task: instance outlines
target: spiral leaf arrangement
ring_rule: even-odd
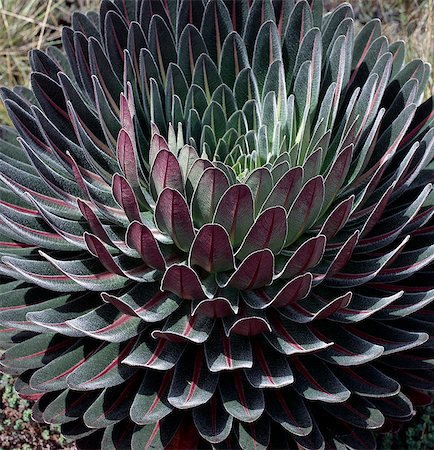
[[[414,406],[428,402],[433,389],[434,209],[434,127],[433,98],[421,103],[431,66],[418,59],[404,65],[404,42],[388,43],[375,19],[355,34],[352,7],[344,3],[326,16],[319,0],[102,0],[99,13],[74,13],[71,28],[63,29],[63,52],[55,47],[31,52],[31,88],[2,89],[2,97],[14,126],[0,129],[0,301],[1,345],[8,348],[1,359],[1,370],[19,376],[15,386],[21,396],[35,400],[33,419],[62,425],[62,432],[81,448],[126,449],[162,448],[269,449],[375,448],[374,430],[393,430],[414,414]]]

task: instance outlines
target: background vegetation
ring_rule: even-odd
[[[96,9],[99,0],[0,0],[0,85],[11,87],[18,84],[27,85],[29,77],[28,51],[33,48],[43,48],[49,45],[60,45],[60,37],[61,27],[69,23],[73,11],[77,9]],[[353,6],[360,26],[374,16],[382,19],[384,32],[392,42],[401,39],[407,41],[407,59],[421,58],[434,64],[434,0],[348,0]],[[19,399],[14,391],[12,377],[0,374],[0,450],[7,449],[37,450],[48,449],[75,449],[74,445],[66,443],[56,426],[40,426],[31,422],[31,406],[28,401]],[[423,450],[434,449],[434,407],[430,406],[419,411],[414,421],[402,429],[399,433],[386,435],[380,441],[380,449],[402,449]],[[344,0],[325,0],[326,8],[332,8]],[[2,105],[0,105],[0,123],[9,123]],[[434,84],[432,79],[425,95],[434,95]]]

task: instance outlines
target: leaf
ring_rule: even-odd
[[[247,234],[236,255],[237,259],[243,259],[254,252],[268,248],[275,254],[279,253],[285,240],[287,229],[285,210],[279,206],[275,206],[267,209],[259,215]]]
[[[134,337],[125,343],[109,343],[90,355],[90,357],[71,372],[67,378],[67,383],[69,387],[75,390],[92,390],[114,386],[121,384],[135,373],[136,369],[120,363],[130,352],[136,340]]]
[[[143,376],[143,380],[134,397],[130,410],[130,415],[132,420],[139,425],[153,425],[169,414],[173,409],[167,398],[170,386],[171,379],[173,375],[173,371],[168,371],[164,373],[160,373],[156,371],[147,370]]]
[[[157,371],[165,371],[169,374],[169,378],[171,378],[171,374],[170,370],[175,366],[182,354],[186,346],[185,343],[172,342],[165,339],[155,339],[146,332],[141,334],[130,354],[122,361],[124,364],[146,368],[153,369]],[[146,373],[155,373],[155,371],[146,371]]]
[[[192,24],[199,29],[203,19],[204,15],[204,6],[202,1],[197,2],[193,2],[193,0],[181,0],[178,5],[176,29],[177,38],[179,39],[183,31],[188,24]]]
[[[240,447],[244,450],[248,450],[253,448],[265,450],[268,446],[270,439],[270,421],[263,415],[259,420],[252,423],[237,422],[235,426],[235,434],[237,437]]]
[[[222,46],[224,41],[230,32],[232,32],[232,24],[229,12],[224,3],[223,0],[210,0],[206,5],[202,20],[201,35],[202,35],[208,50],[209,55],[214,61],[219,62],[222,51]]]
[[[214,319],[201,315],[191,315],[189,306],[185,304],[185,307],[181,307],[167,319],[162,329],[156,329],[151,334],[153,338],[163,339],[167,339],[173,342],[191,342],[200,344],[205,342],[208,338],[214,326]]]
[[[373,404],[364,398],[356,396],[353,396],[337,408],[336,405],[324,405],[323,407],[329,414],[354,426],[369,429],[378,429],[384,424],[385,418],[379,409],[375,408]]]
[[[264,410],[265,405],[263,391],[252,387],[238,370],[228,374],[222,374],[220,378],[219,387],[221,396],[225,410],[232,416],[240,421],[250,423],[254,422],[260,417]]]
[[[228,188],[221,198],[217,206],[213,221],[223,226],[227,232],[234,247],[238,246],[244,238],[253,223],[253,200],[251,191],[245,184],[237,184]]]
[[[286,356],[273,350],[271,351],[263,351],[268,348],[265,347],[264,350],[257,340],[253,346],[253,364],[252,368],[244,370],[246,377],[252,386],[258,389],[279,388],[292,384],[294,380],[291,369]]]
[[[228,234],[223,227],[217,224],[206,224],[201,228],[197,234],[190,250],[189,263],[191,266],[198,265],[209,272],[223,272],[234,268],[234,260],[233,251],[230,243]]]
[[[180,299],[172,294],[160,292],[159,283],[153,283],[147,286],[146,292],[143,292],[140,282],[128,290],[122,295],[116,296],[103,292],[101,295],[104,301],[110,303],[126,314],[139,316],[144,322],[157,322],[164,319],[177,309],[180,304]]]
[[[324,185],[322,176],[317,176],[308,181],[303,187],[299,194],[292,205],[287,217],[288,229],[285,245],[288,245],[293,242],[302,234],[304,230],[309,229],[315,222],[321,210],[324,196]]]
[[[298,357],[292,357],[292,366],[295,378],[294,389],[304,398],[308,400],[314,400],[326,403],[337,403],[340,405],[350,397],[351,393],[340,381],[328,367],[327,365],[323,363],[315,356],[303,356],[303,360]]]
[[[139,376],[135,375],[122,385],[112,387],[104,389],[94,402],[86,411],[83,416],[84,423],[91,428],[104,428],[116,423],[129,416],[129,411],[139,384]]]
[[[203,53],[199,57],[196,62],[193,74],[193,78],[192,83],[198,86],[203,89],[207,99],[211,99],[213,93],[222,83],[217,67],[213,60],[207,54]]]
[[[165,188],[161,193],[157,201],[155,209],[155,217],[156,223],[161,231],[168,234],[173,240],[176,246],[185,252],[189,251],[191,245],[194,239],[194,230],[189,210],[186,202],[183,196],[177,191],[170,188]]]
[[[223,43],[221,54],[219,69],[223,82],[230,88],[232,89],[238,76],[242,70],[249,66],[249,62],[245,45],[239,34],[233,31],[226,38]]]
[[[71,338],[66,338],[56,334],[47,333],[34,336],[14,346],[3,353],[1,360],[2,365],[13,368],[21,372],[30,369],[36,369],[43,366],[69,350],[73,345]]]
[[[133,190],[126,178],[116,172],[113,176],[112,185],[112,189],[113,197],[119,205],[124,211],[126,215],[130,221],[141,221],[140,213],[138,204],[137,199]]]
[[[324,222],[319,233],[323,235],[328,239],[332,239],[347,222],[350,216],[351,211],[354,201],[354,196],[350,196],[337,205],[327,217]]]
[[[180,264],[173,264],[165,271],[161,284],[161,289],[175,293],[179,298],[190,300],[200,300],[206,298],[207,296],[198,276],[190,267]]]
[[[266,410],[269,415],[286,430],[292,434],[300,436],[307,436],[312,430],[312,420],[309,412],[302,397],[295,392],[292,388],[287,388],[284,390],[266,390]]]
[[[170,63],[177,61],[177,54],[175,44],[171,33],[166,23],[160,15],[153,15],[150,21],[148,38],[149,48],[158,66],[160,72],[163,78],[163,82],[165,81],[167,70]]]
[[[122,79],[124,55],[123,51],[127,46],[127,41],[128,29],[122,17],[114,11],[109,11],[105,18],[104,27],[105,46],[108,56],[113,68],[119,79]]]
[[[188,83],[190,84],[193,77],[194,69],[196,65],[196,62],[201,54],[208,52],[202,36],[197,28],[190,24],[188,24],[184,29],[179,40],[178,49],[178,59],[177,61],[179,66],[182,70]]]
[[[194,223],[199,227],[203,225],[211,222],[218,203],[220,199],[229,187],[229,182],[224,172],[217,168],[210,167],[205,170],[199,179],[193,194],[191,206]]]
[[[81,417],[92,404],[97,396],[97,392],[83,392],[73,391],[69,389],[65,389],[61,394],[56,396],[44,409],[42,417],[46,423],[61,424],[73,421]]]
[[[67,321],[68,326],[79,330],[91,337],[104,341],[113,342],[123,342],[133,338],[139,334],[144,329],[145,325],[140,318],[121,313],[113,306],[109,304],[105,304],[79,317]]]
[[[254,45],[260,29],[265,22],[275,20],[274,10],[270,0],[254,0],[249,10],[244,30],[243,38],[247,48],[249,59],[252,60],[254,49]]]
[[[145,225],[134,220],[128,227],[126,235],[126,241],[129,247],[134,248],[141,257],[145,264],[150,267],[159,270],[165,270],[165,260],[157,242],[151,230]]]
[[[382,355],[384,348],[382,345],[377,345],[357,336],[342,326],[329,321],[326,331],[319,321],[315,333],[319,338],[332,340],[335,344],[321,352],[321,359],[333,364],[338,364],[342,366],[352,366],[366,363],[375,359]]]
[[[224,286],[229,286],[241,290],[245,290],[256,289],[263,286],[271,284],[273,276],[274,264],[274,258],[272,252],[268,249],[264,249],[253,252],[245,258],[232,275],[224,284]]]
[[[215,444],[224,441],[229,435],[232,429],[233,417],[224,410],[222,403],[218,395],[215,394],[210,401],[203,405],[193,408],[193,419],[196,427],[201,436],[209,442]]]
[[[209,338],[205,343],[205,353],[208,369],[212,372],[220,372],[224,370],[235,370],[243,368],[248,368],[252,367],[252,351],[249,337],[236,334],[228,336],[224,333],[223,327],[215,326]]]
[[[282,206],[287,211],[288,211],[293,201],[297,195],[302,185],[303,177],[303,169],[300,167],[295,167],[290,169],[277,181],[262,207],[263,210],[273,206]]]
[[[110,344],[103,344],[95,345],[88,339],[80,339],[69,351],[51,361],[40,368],[33,373],[30,382],[32,388],[41,392],[48,392],[68,389],[67,378],[75,369],[77,369],[94,354],[99,350]]]
[[[165,149],[161,149],[156,156],[150,174],[150,182],[151,192],[156,200],[162,191],[167,187],[178,191],[182,194],[184,191],[184,185],[180,167],[176,156],[170,151]]]
[[[276,277],[285,279],[297,277],[301,273],[317,265],[322,259],[326,245],[326,239],[324,235],[320,234],[307,240],[290,256],[289,260],[285,259],[285,263],[282,269],[280,269]]]
[[[300,1],[295,4],[289,18],[289,22],[284,35],[282,50],[282,57],[285,69],[287,89],[288,89],[298,73],[294,73],[294,69],[299,48],[304,37],[313,26],[313,21],[311,9],[306,1]]]
[[[272,189],[272,177],[270,171],[266,168],[262,167],[256,169],[250,173],[248,177],[245,181],[246,185],[251,189],[253,196],[255,207],[255,211],[257,214],[260,210],[264,202],[270,193]]]
[[[317,337],[306,325],[294,323],[294,322],[277,313],[273,313],[268,316],[272,330],[273,331],[264,335],[269,342],[276,350],[289,356],[295,354],[301,354],[318,351],[326,348],[333,344],[331,342],[327,342],[327,339],[323,340]]]
[[[185,352],[177,364],[170,388],[168,400],[176,409],[190,409],[205,404],[213,395],[218,384],[218,375],[208,371],[205,360],[204,351],[200,350],[189,351]]]
[[[266,22],[262,25],[256,38],[252,62],[252,66],[258,85],[259,91],[262,92],[269,67],[270,67],[275,60],[282,60],[281,45],[280,39],[275,22],[270,20]]]

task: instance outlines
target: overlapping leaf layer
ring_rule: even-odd
[[[388,43],[375,19],[355,35],[352,9],[346,3],[324,16],[321,0],[176,0],[102,1],[99,13],[74,14],[72,28],[63,29],[64,54],[56,48],[31,52],[31,89],[1,90],[14,128],[1,127],[0,164],[1,343],[9,348],[1,358],[2,370],[19,375],[16,387],[22,396],[35,399],[34,419],[62,425],[62,431],[82,448],[127,449],[166,448],[374,448],[374,429],[393,429],[414,414],[413,405],[427,403],[433,384],[434,219],[433,99],[420,104],[431,68],[420,59],[404,64],[404,43]]]

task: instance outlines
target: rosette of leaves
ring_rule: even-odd
[[[14,128],[1,128],[0,161],[1,305],[2,345],[9,347],[2,358],[2,371],[20,375],[15,386],[20,395],[37,400],[32,414],[36,420],[62,424],[62,431],[82,448],[243,448],[375,448],[374,430],[394,429],[414,414],[413,405],[426,403],[434,386],[433,358],[434,230],[433,100],[421,101],[431,68],[420,59],[404,64],[404,42],[389,44],[375,19],[355,34],[352,8],[346,3],[325,16],[318,0],[103,1],[99,13],[74,14],[71,28],[63,29],[63,52],[56,48],[31,52],[31,89],[1,90]]]

